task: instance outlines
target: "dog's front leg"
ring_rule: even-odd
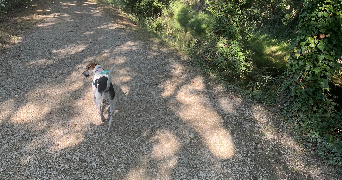
[[[97,101],[96,107],[97,105],[98,114],[100,115],[102,123],[104,121],[103,110],[103,109],[105,106],[101,104],[103,103],[98,103]]]
[[[94,102],[97,108],[98,114],[101,115],[101,102],[98,101],[95,95],[94,98]]]

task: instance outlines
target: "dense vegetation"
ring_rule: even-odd
[[[240,90],[269,106],[280,107],[285,119],[292,124],[301,142],[322,156],[325,161],[336,165],[342,165],[342,132],[341,108],[336,102],[336,94],[331,94],[329,90],[335,86],[332,77],[341,78],[342,32],[342,0],[303,0],[299,1],[291,0],[213,0],[209,1],[199,0],[107,0],[126,12],[133,15],[136,21],[147,27],[160,35],[165,41],[192,56],[196,64],[202,68],[211,76],[232,87]]]
[[[289,58],[287,74],[286,87],[290,96],[290,100],[286,109],[296,123],[296,128],[301,131],[304,137],[308,141],[315,145],[318,153],[327,158],[332,163],[341,165],[342,152],[341,131],[341,113],[329,92],[329,83],[332,76],[341,76],[340,64],[338,61],[342,54],[342,17],[341,6],[342,1],[334,1],[327,0],[323,1],[305,1],[298,22],[296,38],[293,42],[293,55]]]

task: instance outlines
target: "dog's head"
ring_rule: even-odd
[[[90,63],[86,66],[86,70],[82,73],[85,77],[89,77],[91,72],[94,70],[97,65],[100,65],[96,63]]]

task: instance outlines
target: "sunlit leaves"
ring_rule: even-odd
[[[329,84],[332,76],[338,73],[340,65],[337,61],[342,55],[342,29],[341,24],[342,20],[341,13],[341,7],[342,1],[318,0],[305,0],[298,25],[297,38],[293,52],[293,59],[289,59],[288,70],[288,75],[291,77],[286,84],[290,85],[289,89],[292,100],[292,110],[302,115],[297,117],[301,123],[300,128],[306,131],[313,131],[310,141],[316,141],[325,142],[326,133],[329,129],[336,128],[341,128],[340,119],[335,117],[340,117],[341,113],[336,110],[334,101],[329,94]],[[337,157],[331,154],[330,163],[338,164],[342,165],[342,160],[341,156]],[[319,150],[328,154],[331,149],[339,146],[336,144],[331,144],[331,147],[324,147]],[[332,139],[337,138],[330,134],[328,138]]]

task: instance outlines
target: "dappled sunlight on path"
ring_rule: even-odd
[[[28,128],[33,132],[44,132],[32,140],[32,143],[27,144],[26,149],[42,148],[43,147],[48,149],[48,152],[53,153],[57,151],[75,146],[82,142],[84,137],[83,133],[88,128],[90,124],[94,124],[98,125],[103,124],[96,113],[91,113],[83,108],[87,108],[84,104],[91,104],[88,99],[92,99],[91,94],[86,93],[79,96],[84,98],[76,98],[74,94],[84,88],[84,82],[79,80],[79,78],[81,71],[76,73],[74,72],[61,83],[54,85],[47,85],[36,88],[26,93],[25,100],[22,101],[23,105],[18,108],[11,116],[6,118],[10,122],[20,128]],[[83,113],[84,116],[77,116],[80,112],[89,112],[87,113]],[[5,118],[6,114],[2,112],[1,116]],[[92,91],[89,87],[84,91]]]
[[[205,90],[205,86],[202,77],[197,77],[192,79],[190,84],[182,86],[177,94],[176,98],[182,105],[178,108],[177,113],[181,118],[183,120],[196,130],[196,132],[200,135],[204,142],[204,143],[215,156],[222,159],[226,159],[231,158],[234,154],[234,144],[232,138],[227,130],[223,126],[223,119],[219,115],[216,110],[212,107],[208,99],[203,92]]]
[[[156,179],[165,179],[163,180],[172,179],[171,174],[177,163],[177,158],[178,160],[177,153],[181,148],[181,144],[179,139],[172,132],[165,130],[158,130],[152,138],[148,141],[152,143],[152,150],[149,154],[142,157],[138,166],[128,172],[127,177],[126,175],[125,180],[135,180]]]
[[[122,25],[111,23],[109,17],[103,17],[103,12],[97,8],[95,3],[84,1],[69,1],[63,0],[49,5],[40,18],[45,20],[40,22],[35,28],[24,34],[21,42],[0,56],[0,62],[6,62],[6,76],[1,76],[1,81],[4,85],[0,95],[0,130],[1,143],[0,156],[1,160],[0,179],[36,179],[49,177],[53,179],[64,179],[68,177],[78,177],[83,179],[81,171],[74,175],[69,174],[64,169],[69,169],[74,171],[82,165],[78,160],[70,164],[62,159],[66,158],[62,154],[75,149],[80,150],[79,146],[87,140],[87,133],[96,127],[103,127],[103,131],[108,124],[101,121],[101,117],[96,112],[96,108],[93,103],[93,96],[91,92],[91,82],[81,77],[86,63],[95,61],[103,63],[104,67],[109,66],[116,62],[110,56],[115,48],[125,43],[127,38],[117,41],[118,35],[126,35]],[[123,46],[127,49],[120,52],[130,51],[132,47]],[[82,158],[77,156],[74,160]],[[85,165],[82,169],[89,167]]]

